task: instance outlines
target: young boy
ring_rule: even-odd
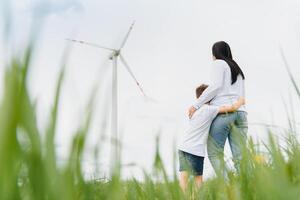
[[[213,120],[219,113],[228,113],[237,111],[241,105],[245,104],[245,99],[242,97],[240,97],[237,102],[229,106],[224,106],[220,107],[211,105],[209,105],[209,102],[196,111],[196,112],[193,116],[189,121],[188,128],[185,132],[178,148],[179,149],[180,181],[180,185],[184,192],[186,189],[188,184],[189,172],[191,172],[194,176],[194,182],[198,188],[202,183],[202,179],[204,160],[207,140],[209,132],[210,127]],[[208,85],[203,84],[196,89],[196,97],[199,98]]]

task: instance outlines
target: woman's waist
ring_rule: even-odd
[[[219,96],[213,99],[210,103],[211,105],[218,106],[230,106],[235,103],[237,102],[240,97],[241,96],[231,96],[225,95],[227,96]],[[242,111],[246,112],[246,107],[247,106],[243,105],[238,109],[238,111]]]
[[[238,98],[240,97],[232,97],[228,96],[224,96],[222,97],[217,97],[211,100],[210,104],[213,105],[218,106],[222,106],[231,105],[238,101]]]

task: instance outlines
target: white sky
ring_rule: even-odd
[[[123,52],[147,94],[157,100],[157,103],[145,102],[130,77],[121,65],[119,69],[119,106],[124,148],[123,163],[135,163],[142,168],[151,169],[154,147],[154,138],[161,129],[161,152],[168,169],[171,173],[173,143],[182,131],[187,109],[193,101],[195,87],[208,81],[208,77],[211,58],[211,47],[214,42],[225,39],[231,46],[234,57],[244,71],[246,78],[247,105],[250,125],[249,135],[257,139],[265,139],[266,133],[254,123],[267,123],[287,127],[287,121],[282,99],[289,102],[289,93],[294,103],[294,110],[299,110],[300,106],[283,65],[279,52],[279,45],[283,47],[296,80],[300,80],[300,71],[298,57],[300,50],[300,41],[298,37],[300,30],[300,3],[296,0],[255,0],[249,1],[229,0],[191,1],[173,0],[108,0],[104,1],[82,0],[53,0],[48,2],[35,0],[12,1],[13,14],[13,43],[15,52],[22,50],[27,40],[32,18],[38,19],[43,15],[47,15],[36,51],[34,64],[30,71],[31,79],[29,84],[33,99],[37,99],[38,105],[39,126],[44,130],[52,101],[55,85],[60,68],[60,60],[66,43],[64,38],[73,37],[117,48],[132,21],[136,19],[136,25]],[[107,61],[108,53],[97,49],[74,44],[68,64],[60,109],[57,141],[59,156],[64,159],[74,130],[78,127],[83,115],[84,107],[93,86],[97,82],[101,87],[95,112],[94,125],[88,141],[87,155],[84,164],[87,175],[93,173],[92,151],[99,138],[99,134],[103,119],[109,117],[111,67]],[[107,168],[109,152],[107,142],[101,144],[101,162],[104,172]],[[140,169],[134,167],[124,170],[124,177],[132,175],[139,176]],[[6,53],[2,37],[0,48],[0,59],[5,59]],[[210,175],[211,169],[207,164],[205,173]],[[300,119],[300,114],[295,112],[296,119]],[[1,62],[1,75],[4,67]],[[39,12],[34,14],[36,7]],[[109,131],[104,133],[109,136]]]

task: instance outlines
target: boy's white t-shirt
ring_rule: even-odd
[[[205,104],[202,106],[197,110],[189,121],[188,126],[182,137],[178,147],[179,150],[198,156],[200,156],[205,157],[207,141],[210,127],[213,120],[217,115],[219,111],[219,107],[211,105]]]

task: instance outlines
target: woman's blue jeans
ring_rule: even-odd
[[[247,113],[242,111],[237,111],[237,112],[225,114],[220,114],[216,117],[212,123],[210,130],[207,147],[208,156],[211,163],[217,175],[222,175],[222,173],[224,177],[227,168],[224,159],[224,149],[225,143],[228,138],[236,170],[239,171],[239,165],[242,155],[242,149],[246,143],[248,127],[247,118]]]

